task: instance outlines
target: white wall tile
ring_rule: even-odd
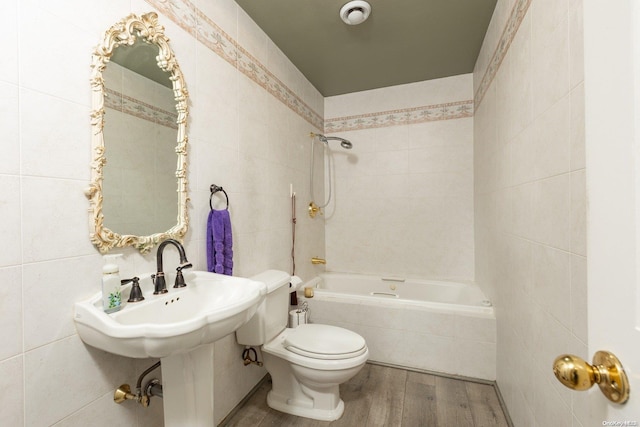
[[[588,322],[587,291],[587,271],[586,258],[580,256],[572,255],[571,262],[571,329],[574,335],[584,343],[588,342],[588,330],[587,326]]]
[[[571,91],[571,170],[581,169],[585,167],[585,140],[584,97],[584,84],[580,84]]]
[[[560,249],[569,250],[570,248],[572,226],[570,213],[571,207],[571,178],[570,174],[565,174],[534,182],[536,186],[533,196],[533,223],[532,238],[537,241]]]
[[[584,29],[582,0],[569,0],[569,29],[570,81],[572,89],[573,88],[584,81]]]
[[[267,64],[267,36],[264,32],[242,8],[238,7],[237,11],[238,21],[238,36],[237,41],[248,53],[257,59],[263,64]]]
[[[3,130],[3,141],[2,146],[3,150],[3,154],[0,160],[0,174],[18,174],[20,171],[20,150],[19,127],[19,110],[15,107],[19,104],[18,100],[19,94],[18,86],[10,83],[0,82],[0,89],[3,95],[0,99],[0,126]],[[0,69],[2,69],[2,64],[0,61]]]
[[[456,350],[455,355],[456,370],[455,374],[465,376],[489,380],[494,380],[496,374],[495,369],[496,347],[496,343],[462,340],[456,339],[454,345]]]
[[[215,1],[199,0],[194,3],[198,9],[202,12],[205,17],[212,21],[234,40],[238,39],[237,33],[238,21],[238,4],[233,0],[219,0]]]
[[[534,116],[539,115],[568,93],[570,86],[568,27],[568,20],[566,4],[566,0],[555,2],[549,1],[532,3],[533,10],[537,12],[532,17],[532,49],[531,53],[533,73],[533,108]],[[545,7],[547,5],[554,7]]]
[[[570,318],[570,310],[567,310],[566,304],[571,298],[571,255],[566,252],[551,248],[547,246],[535,245],[532,252],[534,273],[534,300],[559,321],[565,327],[569,328],[571,323]]]
[[[31,2],[21,2],[19,18],[19,69],[21,86],[87,106],[90,104],[89,76],[90,54],[96,41],[93,34],[77,26],[77,22],[65,21],[61,23],[59,16],[54,15]],[[59,63],[63,56],[65,67],[55,67],[46,65]],[[65,46],[66,55],[62,54],[58,48],[51,48],[51,46]],[[68,37],[68,33],[73,33],[75,37]],[[46,35],[46,43],[43,43],[43,35]],[[62,26],[67,31],[59,31]]]
[[[532,236],[534,217],[534,198],[536,187],[536,183],[529,183],[514,188],[512,192],[512,232],[519,236],[529,238]]]
[[[0,376],[4,385],[0,389],[0,398],[3,403],[0,407],[0,424],[8,426],[20,426],[25,425],[24,420],[24,365],[22,355],[0,362]]]
[[[456,119],[349,131],[338,134],[353,141],[354,148],[347,153],[334,148],[333,202],[325,212],[328,268],[334,271],[346,271],[377,274],[409,274],[413,276],[448,278],[473,278],[473,241],[472,194],[473,148],[472,144],[473,118]],[[463,75],[453,78],[362,92],[328,98],[325,110],[327,118],[358,114],[364,110],[376,112],[373,108],[410,108],[415,105],[428,105],[432,102],[444,102],[445,92],[449,94],[448,103],[471,90]],[[359,247],[357,252],[348,248]],[[414,91],[410,97],[407,91]]]
[[[509,118],[504,125],[498,124],[506,130],[505,136],[509,140],[513,138],[530,124],[533,118],[533,91],[534,71],[532,67],[531,46],[531,17],[528,13],[524,18],[508,52],[506,58],[508,64],[506,86],[501,92],[504,97],[504,107],[508,109]],[[507,143],[507,139],[502,142]]]
[[[16,265],[22,262],[22,232],[21,210],[20,206],[21,198],[21,187],[19,177],[15,176],[0,175],[0,204],[3,220],[0,226],[0,232],[4,238],[4,244],[0,252],[0,266]]]
[[[103,27],[111,25],[124,17],[123,11],[127,10],[130,5],[130,0],[115,0],[107,2],[103,1],[97,2],[86,2],[82,0],[33,0],[34,4],[51,14],[57,16],[60,21],[65,22],[71,22],[89,32],[93,32],[97,29],[101,30]]]
[[[87,211],[88,203],[84,194],[86,182],[58,179],[52,179],[24,177],[21,184],[24,196],[22,201],[24,261],[29,262],[41,261],[66,257],[88,255],[96,252],[89,240],[86,225],[89,220]]]
[[[23,265],[24,301],[24,323],[25,351],[29,350],[75,334],[76,330],[73,320],[73,303],[88,298],[101,290],[101,272],[103,261],[101,257],[97,255],[28,264]]]
[[[0,35],[3,41],[5,54],[0,57],[0,80],[12,83],[17,84],[18,80],[18,2],[2,2],[0,9]]]
[[[571,173],[571,250],[573,253],[586,256],[587,252],[587,244],[586,221],[587,211],[586,188],[586,184],[585,169]]]
[[[545,112],[535,119],[531,130],[534,148],[533,150],[534,174],[534,179],[541,179],[570,171],[571,140],[570,135],[571,123],[570,119],[571,115],[571,105],[569,96],[565,96],[552,106]]]
[[[573,419],[583,420],[577,406],[572,406],[572,396],[553,377],[549,365],[556,356],[586,345],[587,334],[584,295],[586,291],[585,227],[586,215],[584,196],[584,118],[581,11],[581,0],[521,2],[499,0],[474,72],[474,87],[479,87],[490,58],[499,43],[509,49],[474,116],[474,148],[476,281],[490,293],[496,307],[498,332],[497,347],[497,381],[515,425],[571,425]],[[498,41],[506,22],[499,26],[501,10],[513,5],[530,5],[513,40]],[[509,162],[509,176],[505,184],[501,177],[501,169]],[[509,148],[508,156],[500,150],[501,144]]]
[[[76,165],[89,163],[91,131],[89,117],[89,108],[54,97],[30,90],[23,89],[20,94],[20,121],[22,156],[21,161],[22,174],[37,176],[88,180],[90,169],[77,167]],[[60,123],[74,122],[75,126],[59,126]]]
[[[238,82],[240,77],[234,67],[204,46],[200,44],[196,47],[197,56],[195,78],[195,82],[197,86],[197,91],[192,91],[193,102],[208,113],[203,115],[192,114],[189,131],[192,137],[220,146],[237,149],[238,139],[237,131],[238,121]]]
[[[75,335],[25,353],[25,401],[26,425],[50,425],[81,408],[121,384],[130,381],[135,376],[129,359],[120,357],[87,346]],[[62,383],[65,388],[65,393],[51,393],[52,390],[59,388]]]
[[[82,426],[109,427],[115,424],[124,425],[137,425],[137,416],[136,411],[138,405],[132,405],[124,404],[114,405],[113,396],[113,392],[111,391],[94,401],[57,423],[53,424],[56,427],[69,427]],[[154,398],[148,410],[152,409],[157,402]]]
[[[23,300],[22,293],[23,287],[22,276],[20,267],[10,267],[8,268],[0,268],[0,308],[2,315],[0,318],[0,340],[3,344],[0,348],[0,361],[22,353],[23,349]]]

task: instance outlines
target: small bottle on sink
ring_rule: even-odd
[[[121,281],[119,275],[119,268],[114,259],[123,255],[119,254],[117,255],[104,255],[105,265],[103,266],[102,287],[102,296],[103,308],[106,313],[112,313],[122,309],[121,288]]]

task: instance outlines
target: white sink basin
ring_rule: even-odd
[[[121,311],[107,315],[103,310],[101,292],[87,300],[76,303],[74,318],[79,335],[84,342],[94,347],[116,354],[133,358],[164,357],[187,352],[203,344],[211,343],[233,332],[251,318],[266,295],[266,284],[247,279],[200,271],[183,271],[187,286],[183,288],[173,288],[174,275],[166,273],[167,294],[153,295],[153,285],[149,274],[140,278],[140,285],[146,300],[134,303],[126,303],[132,285],[123,286],[122,299],[125,304]]]

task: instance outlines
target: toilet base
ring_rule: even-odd
[[[267,404],[271,408],[287,414],[324,421],[333,421],[339,419],[342,415],[344,411],[344,403],[341,398],[334,409],[321,409],[308,406],[308,402],[290,402],[290,399],[277,394],[272,391],[267,394]]]

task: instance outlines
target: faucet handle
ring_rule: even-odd
[[[132,282],[132,286],[129,298],[126,302],[137,302],[141,301],[145,299],[142,293],[141,289],[139,285],[139,277],[132,277],[134,278],[121,280],[121,285],[123,285]]]
[[[175,281],[174,288],[177,288],[186,287],[186,285],[182,271],[184,269],[193,267],[191,263],[186,263],[179,265],[176,269],[176,277]]]

